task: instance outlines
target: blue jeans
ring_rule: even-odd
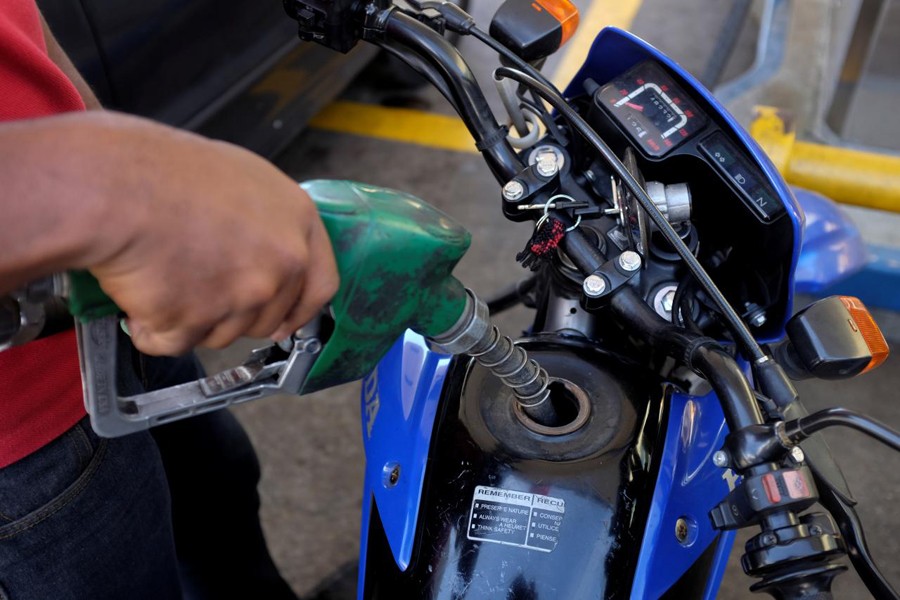
[[[296,598],[277,571],[266,548],[258,517],[259,500],[256,488],[260,468],[248,438],[232,414],[222,411],[111,440],[98,438],[85,420],[31,456],[0,470],[0,600],[157,600],[239,598],[292,600]],[[141,356],[120,341],[120,383],[123,394],[170,385],[198,377],[194,358],[154,359]]]

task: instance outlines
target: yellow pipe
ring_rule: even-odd
[[[778,113],[777,109],[770,107],[757,107],[758,115],[751,127],[751,134],[767,153],[788,183],[818,192],[838,202],[893,212],[900,212],[900,157],[890,156],[800,141]]]

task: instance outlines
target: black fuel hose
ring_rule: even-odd
[[[538,280],[538,276],[532,276],[525,279],[515,282],[502,290],[493,297],[485,301],[488,307],[489,313],[493,316],[520,304],[526,299],[528,295],[535,287]]]

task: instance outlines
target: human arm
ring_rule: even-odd
[[[106,292],[129,316],[134,345],[150,354],[178,354],[197,344],[220,348],[241,335],[285,337],[312,317],[336,290],[338,279],[328,237],[310,199],[295,183],[265,161],[237,147],[120,114],[95,111],[0,124],[0,201],[8,227],[0,239],[0,291],[7,291],[39,277],[70,269],[89,268]]]
[[[74,85],[88,110],[102,109],[101,104],[93,91],[74,65],[66,53],[60,46],[45,20],[41,15],[41,23],[48,56],[63,72]]]

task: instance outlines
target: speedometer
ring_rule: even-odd
[[[597,103],[604,107],[642,149],[652,156],[662,156],[705,126],[706,118],[662,69],[652,61],[645,61],[603,87],[597,94]]]

